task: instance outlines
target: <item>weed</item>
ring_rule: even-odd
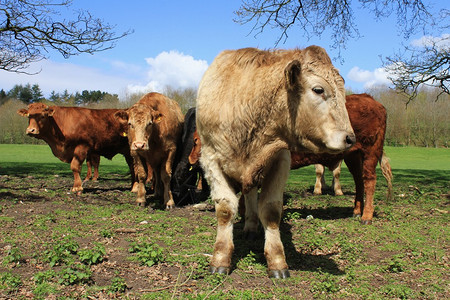
[[[64,285],[70,285],[88,283],[91,279],[92,273],[87,266],[79,264],[74,264],[69,267],[62,269],[58,274],[59,278],[58,283]]]
[[[16,290],[23,284],[21,278],[17,275],[15,275],[9,272],[2,272],[4,273],[0,273],[0,289],[2,289],[10,291],[14,291]]]
[[[316,293],[334,293],[338,292],[340,288],[339,287],[338,279],[334,276],[330,274],[326,273],[322,273],[320,277],[320,280],[316,281],[314,281],[311,285],[311,292]]]
[[[56,272],[52,269],[45,271],[36,273],[34,276],[34,281],[36,284],[40,284],[51,281],[56,275]]]
[[[58,291],[56,287],[52,284],[47,282],[43,282],[38,284],[37,284],[33,291],[33,293],[34,299],[39,300],[43,299],[42,300],[50,298],[48,296],[52,294],[56,294]]]
[[[19,263],[22,258],[22,255],[20,249],[16,247],[9,247],[6,254],[8,254],[4,257],[3,262],[4,264],[17,263]]]
[[[402,284],[388,284],[383,287],[382,292],[384,294],[390,298],[403,299],[408,299],[413,298],[414,294],[413,290],[410,288]]]
[[[81,262],[88,265],[92,265],[97,264],[103,261],[104,259],[105,253],[106,255],[105,249],[102,245],[98,244],[93,248],[95,249],[83,249],[78,251],[77,253]]]
[[[112,238],[113,236],[113,232],[110,230],[106,229],[102,229],[100,232],[100,235],[105,238]]]
[[[52,267],[59,264],[64,263],[70,262],[72,258],[71,255],[76,253],[79,247],[77,243],[69,238],[65,238],[60,242],[56,242],[52,244],[52,248],[44,251],[44,255],[45,259],[50,265]]]
[[[386,268],[386,271],[392,273],[397,273],[404,272],[406,269],[407,264],[403,259],[403,255],[394,255],[388,262],[388,264]]]
[[[124,293],[128,287],[124,279],[120,277],[115,277],[111,280],[111,284],[108,286],[107,291],[110,293]]]
[[[141,243],[133,242],[128,250],[130,253],[134,253],[136,255],[133,259],[139,261],[142,265],[151,266],[159,263],[165,261],[165,256],[161,247],[155,243],[143,242]]]

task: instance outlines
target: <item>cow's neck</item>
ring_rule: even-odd
[[[49,145],[51,149],[53,154],[61,160],[67,162],[68,162],[64,155],[66,155],[66,149],[65,140],[64,136],[59,128],[59,127],[52,117],[50,120],[51,126],[50,124],[49,129],[48,132],[50,133],[43,137],[43,140]]]

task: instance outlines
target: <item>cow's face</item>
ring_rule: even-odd
[[[145,105],[140,104],[136,104],[127,110],[117,112],[115,115],[119,120],[121,122],[127,122],[127,128],[128,126],[127,135],[131,151],[143,151],[149,149],[149,139],[152,133],[152,131],[155,125],[160,122],[162,118],[162,114],[154,110],[150,107]]]
[[[285,72],[286,85],[288,96],[288,103],[295,134],[301,145],[307,150],[315,152],[327,152],[332,153],[341,152],[351,147],[355,142],[355,136],[348,115],[345,105],[345,94],[344,81],[338,72],[332,65],[327,54],[325,52],[326,57],[311,58],[301,65],[299,61],[293,61],[286,67]]]
[[[27,118],[28,116],[29,122],[28,126],[26,130],[26,134],[37,138],[41,137],[47,130],[48,126],[50,126],[50,119],[53,115],[54,109],[42,103],[33,103],[28,105],[28,109],[21,109],[17,111],[18,114]]]

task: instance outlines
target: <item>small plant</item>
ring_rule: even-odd
[[[54,243],[51,249],[45,251],[44,254],[45,259],[50,265],[52,267],[59,264],[68,262],[72,259],[71,255],[76,253],[79,247],[77,243],[66,237],[63,241]]]
[[[284,221],[296,220],[300,220],[301,218],[301,214],[299,212],[293,211],[295,212],[287,212],[284,218]]]
[[[78,251],[79,258],[82,263],[89,265],[97,264],[103,261],[104,259],[105,253],[106,255],[105,249],[102,245],[98,244],[93,248],[95,249],[83,249]]]
[[[100,231],[100,235],[105,238],[109,238],[113,237],[113,232],[111,230],[105,229],[103,229]]]
[[[404,285],[400,284],[390,284],[383,287],[382,292],[390,298],[403,299],[408,299],[413,298],[414,294],[413,290],[410,288]]]
[[[87,266],[79,264],[74,264],[69,267],[62,269],[58,274],[59,278],[58,283],[64,285],[71,285],[83,283],[88,283],[91,279],[92,273]]]
[[[50,281],[56,276],[56,272],[53,270],[52,269],[45,271],[36,273],[34,276],[34,280],[36,284],[41,284]]]
[[[325,292],[326,293],[335,293],[339,291],[339,286],[338,281],[336,277],[330,274],[326,274],[324,273],[321,277],[319,281],[315,282],[312,283],[311,288],[312,292],[321,293]]]
[[[250,251],[247,255],[247,256],[243,258],[237,263],[237,267],[242,269],[246,269],[255,265],[256,261],[256,254],[252,251]]]
[[[406,269],[406,262],[403,260],[401,255],[396,255],[391,258],[392,259],[388,262],[388,266],[386,268],[387,271],[391,273],[400,273],[405,271]]]
[[[57,289],[53,284],[46,282],[42,282],[44,283],[37,284],[33,292],[34,299],[39,300],[43,299],[42,300],[50,298],[48,296],[52,294],[56,294],[58,290]]]
[[[163,251],[158,245],[154,243],[150,243],[146,242],[140,243],[133,242],[130,246],[129,251],[131,253],[136,253],[135,260],[139,261],[142,265],[151,266],[164,261],[165,259]]]
[[[22,281],[20,277],[18,275],[14,275],[8,272],[3,272],[5,273],[0,273],[0,290],[3,289],[11,291],[15,291],[16,290],[22,285]]]
[[[107,289],[107,291],[110,293],[124,293],[128,287],[124,279],[120,277],[115,277],[111,280],[111,284]]]
[[[15,263],[19,263],[22,258],[22,254],[20,253],[20,249],[15,247],[11,247],[7,250],[7,254],[5,257],[3,261],[4,264]]]

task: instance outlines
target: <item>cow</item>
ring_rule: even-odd
[[[199,161],[200,149],[201,146],[200,139],[196,130],[196,119],[195,108],[190,108],[185,115],[182,137],[180,143],[177,147],[178,151],[177,157],[172,178],[172,192],[174,196],[176,204],[179,205],[198,202],[209,195],[209,187],[204,176],[203,170],[200,165]]]
[[[176,156],[177,144],[182,132],[183,124],[183,115],[179,105],[173,100],[159,93],[148,93],[142,97],[139,101],[128,109],[118,111],[115,115],[119,122],[124,124],[128,124],[128,130],[127,134],[130,152],[133,158],[138,184],[136,201],[138,205],[145,206],[146,202],[145,195],[146,195],[145,184],[148,169],[147,164],[153,170],[153,174],[155,187],[155,198],[164,198],[164,205],[167,210],[172,209],[175,205],[170,187],[170,183],[172,174],[172,165]]]
[[[380,162],[382,173],[388,184],[388,199],[392,198],[392,172],[388,159],[384,153],[383,148],[385,138],[387,114],[384,106],[367,94],[354,94],[346,96],[346,106],[348,113],[356,138],[356,142],[354,146],[343,153],[331,155],[327,154],[314,154],[292,153],[291,169],[294,169],[312,164],[320,164],[329,168],[336,176],[340,167],[340,162],[344,160],[355,181],[356,189],[355,203],[353,212],[354,216],[361,216],[361,220],[362,224],[371,224],[372,222],[374,209],[373,200],[376,182],[376,166]],[[317,176],[314,193],[318,194],[321,186],[321,176],[324,168],[319,166],[316,170]],[[336,194],[342,193],[336,185],[338,178],[334,181],[334,189]],[[364,194],[366,194],[366,198],[364,202]]]
[[[311,46],[304,49],[265,51],[253,48],[224,51],[217,56],[204,74],[198,89],[197,106],[197,128],[202,144],[200,161],[211,189],[211,197],[214,201],[217,221],[217,234],[209,272],[228,274],[234,247],[232,233],[234,220],[238,207],[237,193],[241,190],[244,195],[246,210],[244,232],[248,235],[257,231],[259,218],[265,231],[264,251],[268,266],[268,277],[285,278],[290,276],[279,231],[279,225],[282,215],[283,193],[290,169],[290,151],[328,152],[337,153],[346,150],[354,144],[355,139],[345,106],[345,96],[344,81],[323,47]],[[258,199],[259,187],[261,191]]]
[[[43,103],[30,103],[27,109],[20,109],[17,113],[22,116],[28,117],[29,123],[25,133],[32,137],[44,140],[50,147],[53,154],[63,162],[69,163],[74,176],[74,183],[72,188],[72,192],[81,193],[83,189],[80,175],[82,163],[88,157],[103,156],[111,160],[117,153],[123,154],[130,169],[132,181],[134,181],[133,161],[128,146],[127,138],[123,136],[126,128],[115,119],[114,114],[119,110],[115,109],[92,109],[76,107],[49,106]]]

